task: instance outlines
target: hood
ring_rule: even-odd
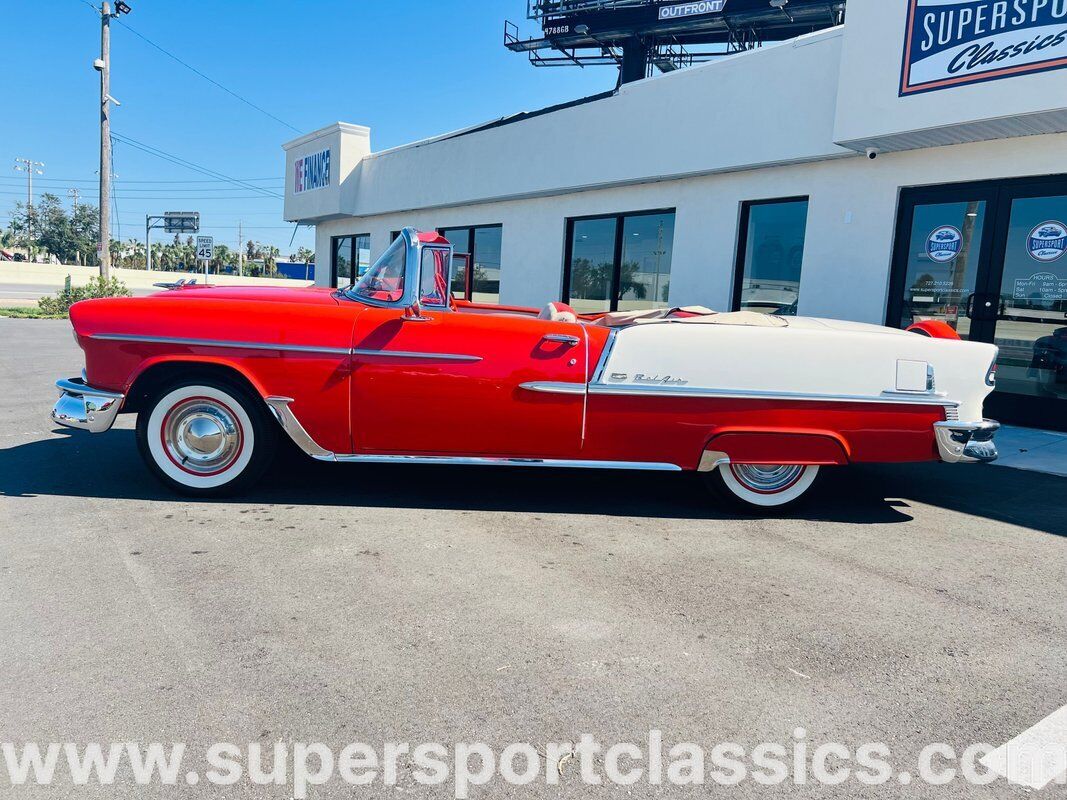
[[[244,286],[227,286],[196,285],[162,291],[149,296],[155,298],[191,300],[222,300],[255,301],[287,303],[337,305],[339,301],[334,296],[336,290],[326,287]]]

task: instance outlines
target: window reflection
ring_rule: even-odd
[[[451,287],[453,296],[458,299],[467,299],[467,273],[470,260],[470,228],[445,228],[438,232],[452,244],[454,256],[453,265],[453,274]]]
[[[743,207],[743,224],[745,232],[739,264],[739,309],[784,315],[796,315],[797,311],[808,205],[807,199],[746,203]]]
[[[352,264],[352,236],[334,237],[333,241],[332,264],[332,287],[345,289],[353,283]]]
[[[474,245],[472,283],[472,301],[485,303],[499,303],[500,291],[501,257],[502,227],[488,227],[474,229]]]
[[[362,234],[355,237],[354,243],[355,251],[356,277],[357,279],[363,276],[369,268],[371,263],[370,256],[370,234]]]
[[[652,214],[625,218],[623,230],[623,247],[619,289],[618,310],[631,310],[667,307],[674,228],[674,214]]]
[[[1067,256],[1067,195],[1013,199],[1004,256],[998,320],[996,324],[995,343],[999,348],[997,378],[997,391],[1042,397],[1067,398]]]
[[[976,278],[986,217],[986,203],[982,201],[916,205],[912,218],[912,229],[909,244],[900,327],[905,328],[916,322],[927,320],[942,320],[952,327],[966,339],[970,332],[969,302],[975,291]]]
[[[569,258],[565,266],[564,298],[579,313],[659,308],[667,306],[675,219],[674,212],[651,212],[570,220]]]
[[[454,253],[453,266],[452,293],[455,298],[471,300],[475,302],[493,304],[499,303],[500,292],[502,225],[442,228],[437,231],[452,244]]]
[[[569,265],[569,303],[579,314],[611,310],[611,290],[613,279],[617,222],[615,218],[576,220],[572,226],[571,258]]]

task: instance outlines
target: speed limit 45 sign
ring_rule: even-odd
[[[213,236],[196,236],[196,256],[197,260],[208,261],[212,260],[214,255]]]

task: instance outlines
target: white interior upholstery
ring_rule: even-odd
[[[542,310],[538,316],[539,319],[557,322],[577,323],[578,319],[575,313],[568,307],[558,303],[550,302]]]

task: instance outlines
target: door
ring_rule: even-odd
[[[964,339],[988,341],[990,332],[981,312],[991,300],[986,289],[990,247],[994,226],[990,221],[995,211],[996,191],[989,187],[940,187],[935,189],[905,191],[901,201],[888,319],[890,326],[905,328],[916,322],[933,319],[946,322]]]
[[[577,458],[581,449],[587,365],[587,341],[581,325],[540,320],[529,316],[423,309],[421,320],[408,319],[398,309],[369,308],[360,315],[355,326],[351,413],[355,453]],[[535,391],[522,385],[547,382],[574,386],[574,393]]]
[[[998,346],[997,396],[991,399],[990,412],[1027,424],[1039,426],[1053,424],[1056,417],[1063,418],[1067,409],[1067,240],[1067,180],[1056,184],[1015,185],[1002,191],[998,213],[1000,219],[994,249],[992,276],[997,302],[994,307],[992,342]]]
[[[1056,177],[903,190],[901,201],[887,319],[889,326],[904,327],[926,318],[946,321],[964,338],[998,345],[997,389],[986,402],[986,414],[1005,422],[1046,427],[1067,427],[1067,285],[1067,178]]]

